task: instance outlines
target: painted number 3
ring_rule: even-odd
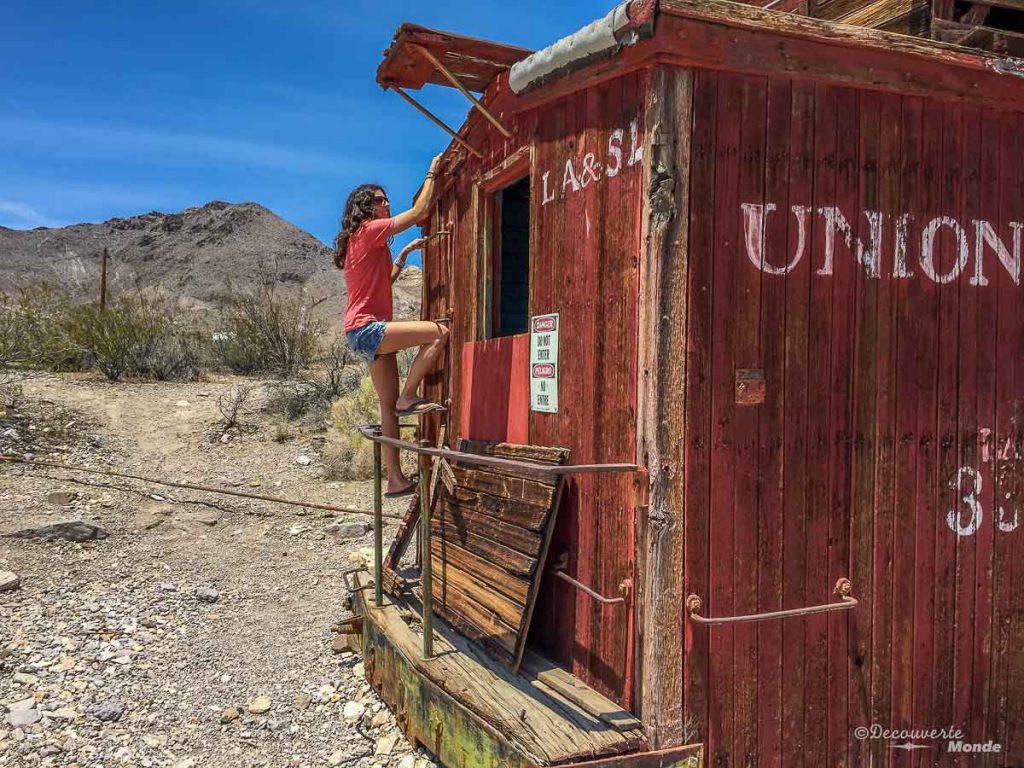
[[[962,497],[965,505],[970,512],[970,516],[965,525],[961,525],[962,519],[961,513],[956,510],[951,510],[947,513],[946,520],[950,528],[960,536],[969,536],[975,534],[981,525],[983,518],[983,511],[979,496],[982,491],[982,477],[979,471],[971,467],[965,466],[960,468],[957,477],[957,487],[962,489],[966,479],[970,485],[970,490]]]
[[[980,498],[983,488],[982,474],[974,467],[964,466],[958,470],[955,487],[966,492],[962,497],[964,510],[950,510],[946,516],[946,521],[951,530],[960,536],[970,536],[976,534],[982,524],[984,515]],[[1015,508],[1012,521],[1006,521],[1004,508],[999,505],[998,512],[997,526],[1001,532],[1013,532],[1019,525],[1019,513]]]

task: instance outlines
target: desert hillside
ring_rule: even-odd
[[[178,298],[186,308],[206,309],[213,308],[217,295],[230,286],[242,290],[270,283],[287,293],[303,292],[312,300],[327,299],[317,308],[327,316],[340,318],[346,299],[343,279],[333,264],[330,249],[316,238],[256,203],[236,204],[216,201],[178,213],[152,212],[127,218],[116,218],[100,223],[83,223],[60,228],[13,230],[0,227],[0,291],[10,292],[29,283],[54,280],[79,296],[95,295],[99,280],[100,253],[105,246],[109,250],[108,281],[113,292],[142,287],[160,287]],[[396,286],[396,315],[409,318],[418,312],[420,297],[420,273],[409,267]]]

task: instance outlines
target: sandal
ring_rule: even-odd
[[[382,495],[386,498],[396,498],[410,495],[415,492],[418,486],[417,482],[413,481],[410,485],[400,491],[386,492]]]
[[[444,409],[441,405],[429,401],[424,398],[418,398],[405,408],[397,411],[396,414],[398,417],[409,416],[413,416],[436,411],[443,411]]]

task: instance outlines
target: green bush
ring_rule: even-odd
[[[71,308],[63,322],[65,334],[84,359],[97,367],[110,381],[118,381],[125,375],[156,378],[160,380],[179,379],[194,379],[200,374],[200,357],[201,337],[198,332],[175,325],[173,313],[161,303],[140,298],[121,297],[104,311],[95,303]]]
[[[319,341],[326,329],[326,322],[311,317],[309,309],[300,302],[276,297],[272,288],[262,288],[248,293],[229,293],[223,297],[213,345],[214,355],[221,366],[237,374],[269,373],[282,377],[290,377],[309,367],[316,359]]]
[[[21,289],[16,301],[4,296],[0,305],[0,363],[6,367],[35,368],[51,370],[79,370],[88,366],[80,351],[67,334],[66,320],[71,309],[67,296],[51,283],[40,283]]]

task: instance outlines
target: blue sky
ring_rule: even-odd
[[[333,238],[346,192],[366,179],[384,183],[397,207],[411,198],[431,157],[447,145],[447,136],[391,93],[384,93],[374,82],[375,69],[397,26],[404,20],[536,49],[602,15],[613,3],[525,0],[512,4],[446,0],[414,3],[389,1],[235,0],[116,2],[101,0],[5,0],[0,28],[0,225],[15,228],[63,225],[155,211],[176,211],[212,200],[257,201],[328,243]],[[451,124],[461,125],[467,103],[454,90],[427,86],[421,97]]]

